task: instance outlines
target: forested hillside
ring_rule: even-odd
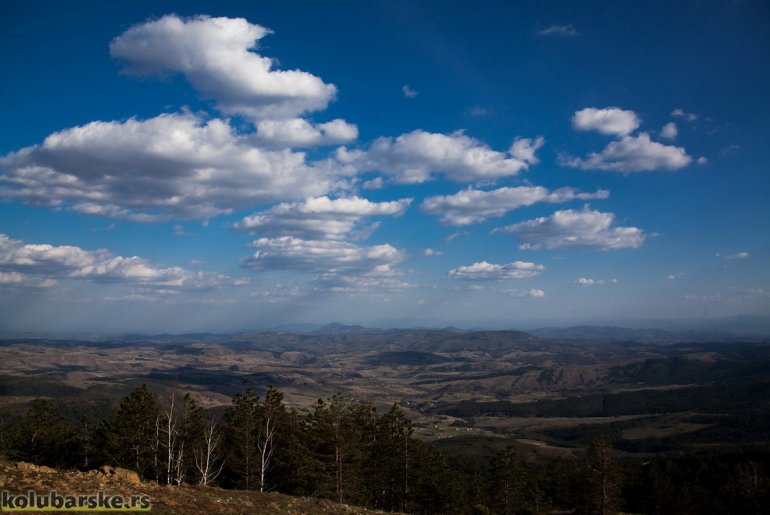
[[[332,499],[338,502],[387,511],[418,513],[547,513],[555,511],[612,513],[618,511],[641,513],[762,513],[770,504],[770,450],[765,446],[720,448],[673,455],[634,457],[614,450],[611,437],[597,434],[586,447],[569,455],[533,455],[513,440],[479,441],[457,438],[434,444],[416,438],[412,424],[396,404],[382,414],[368,404],[351,401],[339,395],[320,401],[305,415],[286,407],[281,392],[270,386],[260,396],[246,384],[225,409],[204,410],[189,393],[183,396],[172,388],[158,396],[142,385],[126,396],[101,420],[63,409],[59,403],[49,400],[33,401],[23,416],[2,418],[0,449],[8,458],[61,469],[90,470],[106,463],[136,471],[144,480],[152,480],[171,489],[189,484]]]

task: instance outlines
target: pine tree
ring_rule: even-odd
[[[74,463],[77,467],[84,469],[88,469],[95,464],[94,460],[98,455],[100,451],[97,431],[99,427],[99,422],[87,415],[83,415],[79,421],[73,433],[73,449],[76,455]]]
[[[410,442],[410,482],[408,499],[405,511],[412,513],[431,514],[458,513],[464,513],[468,511],[467,500],[467,486],[456,470],[451,467],[442,453],[434,447],[419,440],[412,438]]]
[[[324,465],[325,473],[320,479],[317,494],[330,497],[340,502],[357,502],[365,504],[366,494],[361,480],[360,465],[364,458],[364,446],[366,425],[365,414],[369,412],[368,407],[346,403],[340,394],[336,394],[327,402],[319,399],[314,411],[307,417],[307,428],[310,445],[317,459]]]
[[[45,399],[38,399],[31,402],[26,414],[18,430],[9,456],[13,459],[28,461],[40,465],[59,467],[67,466],[68,452],[68,447],[71,437],[69,426],[59,408],[53,401]]]
[[[116,465],[133,469],[146,478],[158,479],[158,422],[160,415],[160,409],[152,394],[144,383],[121,400],[119,406],[113,409],[105,422],[104,430],[106,438],[106,456]]]
[[[507,446],[506,448],[498,452],[491,463],[489,484],[491,489],[492,505],[497,512],[503,514],[519,513],[528,511],[529,498],[531,487],[527,472],[518,454],[513,446]]]
[[[407,499],[409,495],[410,473],[411,464],[410,457],[410,442],[413,431],[411,423],[398,406],[394,403],[389,412],[381,416],[377,422],[377,439],[376,452],[380,457],[379,470],[380,468],[379,506],[387,510],[405,510]]]
[[[7,455],[9,442],[10,438],[10,418],[7,411],[0,409],[0,456],[4,457]]]
[[[248,490],[257,488],[260,484],[259,477],[259,454],[257,446],[257,428],[259,424],[259,398],[251,387],[242,392],[236,394],[225,413],[225,426],[227,449],[227,480],[239,488]]]

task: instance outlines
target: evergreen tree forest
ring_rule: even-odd
[[[348,504],[387,511],[426,514],[441,513],[476,514],[579,513],[766,513],[770,502],[770,451],[766,448],[725,448],[672,455],[631,456],[614,451],[610,438],[598,435],[580,457],[524,459],[515,446],[506,446],[487,460],[470,465],[443,455],[434,444],[416,438],[410,421],[396,404],[382,414],[369,405],[348,400],[339,394],[319,401],[309,412],[302,414],[285,406],[282,393],[271,386],[259,394],[253,388],[243,388],[225,409],[205,410],[191,396],[172,391],[161,402],[144,384],[120,400],[103,420],[69,414],[55,401],[42,399],[31,402],[24,415],[12,417],[0,411],[0,456],[58,468],[87,470],[106,464],[132,469],[145,478],[172,487],[182,484],[285,493],[289,495],[326,498]]]

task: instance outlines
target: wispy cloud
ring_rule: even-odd
[[[545,297],[546,293],[544,290],[535,288],[530,289],[506,289],[500,290],[500,292],[510,297],[515,298],[541,298]]]
[[[552,36],[573,37],[578,35],[578,31],[576,29],[571,23],[567,25],[553,25],[541,30],[539,30],[537,34],[540,36]]]
[[[416,90],[412,88],[408,85],[403,85],[401,89],[403,94],[405,98],[411,99],[415,98],[418,94]]]
[[[592,286],[611,285],[619,284],[620,282],[617,278],[609,279],[597,279],[582,277],[569,284],[573,286],[586,287]]]
[[[447,243],[453,242],[452,241],[461,237],[468,236],[470,233],[466,231],[460,231],[449,234],[445,237],[444,241]]]
[[[689,122],[697,121],[698,115],[684,111],[682,108],[676,108],[671,112],[671,116],[675,118],[682,118]]]
[[[175,224],[173,228],[175,236],[190,236],[193,234],[186,231],[183,225],[179,224]]]
[[[490,109],[486,107],[480,106],[472,106],[465,112],[468,116],[476,118],[486,116],[490,114]]]

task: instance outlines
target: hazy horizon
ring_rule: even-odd
[[[624,331],[666,331],[673,334],[732,335],[739,337],[770,337],[770,317],[732,317],[718,319],[662,320],[581,320],[572,322],[553,320],[533,320],[528,323],[514,324],[501,320],[488,321],[457,320],[453,321],[431,320],[418,321],[406,319],[382,320],[368,324],[360,324],[353,322],[328,321],[304,322],[257,326],[200,328],[187,331],[138,329],[133,326],[103,330],[97,328],[78,330],[73,329],[57,330],[0,330],[0,338],[24,337],[38,338],[120,338],[128,336],[147,337],[162,335],[182,336],[190,334],[227,335],[268,332],[315,333],[327,329],[333,330],[337,325],[342,330],[361,328],[366,331],[415,330],[442,330],[451,329],[464,332],[485,331],[517,331],[528,332],[555,329],[606,329]]]

